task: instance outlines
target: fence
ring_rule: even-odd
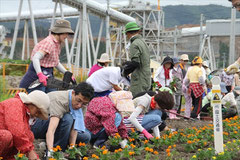
[[[15,93],[20,91],[21,92],[26,92],[26,90],[22,88],[7,88],[6,81],[6,77],[7,75],[18,76],[22,76],[27,72],[29,65],[30,64],[22,64],[4,63],[0,63],[0,72],[2,76],[3,82],[2,88],[0,90],[2,89],[2,91],[6,94],[15,94]],[[71,71],[77,80],[78,81],[82,81],[86,80],[89,69],[85,68],[87,69],[81,68],[77,68],[76,66],[72,65],[71,68],[72,68]],[[54,71],[54,75],[56,72],[57,71]]]

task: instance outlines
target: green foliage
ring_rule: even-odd
[[[7,99],[12,97],[12,96],[7,94],[6,90],[3,89],[6,89],[6,81],[2,79],[4,78],[0,77],[0,102]]]

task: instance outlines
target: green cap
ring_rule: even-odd
[[[126,24],[125,27],[125,33],[126,33],[130,31],[137,31],[141,29],[137,24],[136,22],[130,22]]]

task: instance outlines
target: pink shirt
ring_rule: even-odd
[[[40,61],[40,65],[43,67],[49,68],[50,67],[56,67],[58,65],[59,61],[59,57],[61,49],[61,44],[57,41],[53,35],[50,35],[44,39],[37,44],[34,48],[32,52],[31,59],[35,54],[35,53],[41,50],[47,53]]]
[[[103,68],[104,67],[102,67],[97,64],[96,64],[91,67],[93,68],[91,68],[89,73],[88,76],[89,77],[96,71]]]

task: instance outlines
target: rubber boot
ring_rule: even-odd
[[[105,130],[103,131],[102,131],[98,137],[97,136],[95,143],[94,141],[94,146],[100,148],[101,148],[108,139],[108,136]]]

